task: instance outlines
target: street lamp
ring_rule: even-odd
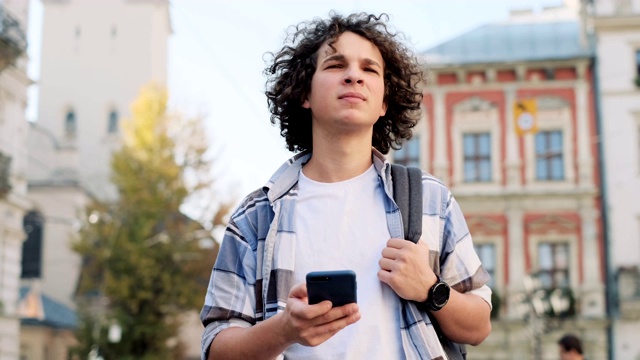
[[[527,324],[527,331],[531,337],[532,355],[532,359],[537,360],[542,360],[542,335],[550,330],[554,327],[550,321],[553,318],[562,317],[571,313],[572,303],[572,298],[569,289],[564,289],[560,288],[550,289],[544,288],[539,278],[539,273],[528,274],[524,278],[524,284],[525,292],[519,295],[516,300],[518,313],[523,317]]]

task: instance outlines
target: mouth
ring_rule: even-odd
[[[351,99],[366,100],[366,98],[362,94],[355,92],[347,92],[349,93],[345,93],[339,96],[339,99]]]

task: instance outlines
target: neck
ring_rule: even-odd
[[[314,134],[313,143],[313,151],[312,156],[308,163],[303,167],[303,173],[309,178],[315,181],[324,182],[337,182],[347,180],[355,177],[365,172],[372,165],[372,149],[371,134],[366,137],[361,136],[357,137],[335,137],[328,141],[325,139],[316,139],[316,134]]]

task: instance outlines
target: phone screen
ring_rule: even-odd
[[[356,275],[354,271],[348,270],[337,270],[335,271],[325,271],[311,272],[307,274],[306,278],[308,294],[309,304],[315,304],[325,300],[331,300],[333,308],[335,307],[357,302],[357,290]]]

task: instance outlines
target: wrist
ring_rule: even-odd
[[[431,286],[427,292],[425,300],[419,304],[421,309],[426,311],[427,310],[434,312],[441,310],[447,303],[449,299],[451,290],[448,284],[442,280],[437,274],[435,283]]]
[[[284,313],[278,313],[272,317],[273,320],[277,320],[274,325],[276,326],[272,329],[279,347],[281,347],[285,349],[294,344],[298,342],[294,335],[296,333],[292,329],[291,325]]]

